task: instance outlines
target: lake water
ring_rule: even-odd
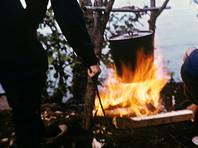
[[[183,57],[187,48],[191,46],[195,46],[198,47],[198,16],[197,18],[198,9],[197,5],[190,3],[190,0],[170,0],[170,4],[171,8],[170,10],[165,10],[161,15],[157,21],[156,36],[156,48],[162,50],[164,57],[164,61],[170,72],[174,72],[175,73],[174,78],[178,81],[180,81],[180,68],[183,62]]]
[[[180,68],[183,62],[183,57],[187,48],[191,46],[195,46],[198,47],[198,19],[197,15],[198,11],[198,5],[192,3],[192,0],[170,0],[168,4],[171,8],[172,9],[167,9],[163,11],[159,17],[158,17],[156,25],[155,48],[158,50],[162,51],[163,55],[164,63],[165,67],[167,67],[169,71],[174,73],[174,79],[177,81],[181,81],[180,72]],[[133,0],[119,0],[115,3],[114,7],[122,7],[128,5],[133,5],[137,6],[141,8],[148,4],[149,7],[149,1],[151,0],[143,0],[139,1],[131,2]],[[149,18],[149,16],[145,16],[141,21],[142,21],[144,25],[141,29],[148,29],[148,24],[147,22]],[[165,0],[156,0],[157,6],[161,6],[162,4]]]

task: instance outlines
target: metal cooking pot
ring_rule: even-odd
[[[128,65],[130,64],[133,73],[136,67],[136,54],[138,50],[143,49],[144,54],[149,55],[154,57],[153,35],[153,32],[151,31],[133,31],[135,32],[130,32],[123,34],[116,35],[109,38],[111,51],[112,57],[114,61],[117,71],[118,76],[122,76],[123,75],[122,70],[121,63]]]

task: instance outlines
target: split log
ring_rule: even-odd
[[[118,117],[113,119],[112,121],[116,128],[122,129],[126,129],[142,127],[153,126],[158,125],[171,123],[184,121],[189,120],[190,120],[193,112],[190,110],[185,109],[187,110],[174,111],[172,112],[162,113],[154,115],[147,116],[141,117]]]

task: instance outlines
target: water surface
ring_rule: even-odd
[[[157,20],[156,27],[155,48],[158,50],[162,51],[165,66],[168,68],[169,72],[173,72],[174,74],[174,79],[177,81],[181,81],[180,70],[180,68],[183,62],[183,57],[187,48],[191,46],[195,46],[198,47],[198,19],[197,15],[198,11],[198,5],[192,3],[192,0],[170,0],[167,6],[171,6],[171,9],[164,10],[158,18]],[[137,6],[141,8],[147,5],[149,6],[149,0],[134,1],[130,0],[119,0],[121,1],[116,1],[114,7],[122,7],[128,5],[133,5]],[[144,25],[145,26],[140,26],[141,29],[148,29],[148,24],[147,22],[149,18],[149,15],[142,17],[144,18],[140,20]],[[157,6],[161,6],[162,4],[165,0],[156,0]]]

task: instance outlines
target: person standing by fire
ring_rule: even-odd
[[[183,81],[184,87],[184,93],[187,98],[193,103],[186,108],[193,111],[193,113],[191,119],[192,122],[194,122],[196,114],[198,110],[198,49],[195,47],[191,47],[189,48],[188,48],[183,59],[184,62],[181,68],[181,76]],[[196,136],[192,138],[192,142],[196,145],[198,145],[198,136]]]
[[[198,89],[197,91],[198,85],[198,49],[195,47],[192,47],[188,48],[183,59],[183,63],[184,62],[181,68],[181,76],[183,81],[184,87],[184,92],[185,96],[193,103],[191,105],[186,108],[189,109],[193,111],[193,114],[191,118],[191,121],[194,122],[195,116],[198,109]]]
[[[41,93],[46,80],[46,72],[48,68],[47,56],[41,44],[37,39],[35,33],[38,26],[42,21],[47,9],[48,0],[26,0],[27,7],[24,9],[19,0],[2,0],[0,3],[0,11],[1,15],[0,26],[0,65],[1,69],[0,76],[0,81],[6,93],[9,104],[12,108],[13,121],[16,133],[16,140],[18,147],[30,148],[31,147],[36,148],[40,147],[40,142],[45,134],[45,129],[40,116],[40,103]],[[51,0],[51,4],[57,21],[63,33],[76,53],[83,58],[85,62],[90,69],[88,69],[88,76],[93,77],[101,72],[98,64],[98,60],[94,53],[94,46],[87,31],[82,12],[77,1],[75,0]]]

